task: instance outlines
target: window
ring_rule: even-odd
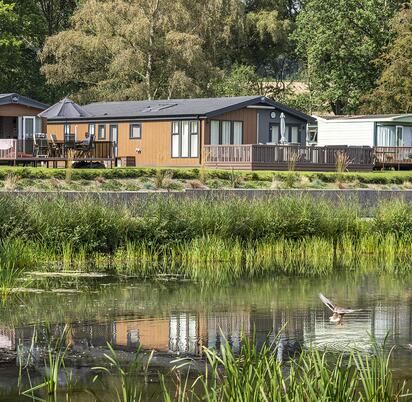
[[[217,145],[220,143],[219,134],[219,121],[211,121],[211,135],[210,144],[213,145]]]
[[[71,129],[70,124],[64,124],[64,141],[67,142],[70,140],[70,133]]]
[[[243,144],[243,121],[226,121],[228,120],[216,121],[212,120],[210,126],[210,145],[218,145]]]
[[[105,129],[105,125],[103,125],[99,124],[98,127],[98,139],[105,139],[106,137]]]
[[[221,124],[222,135],[221,138],[221,143],[222,145],[231,144],[231,122],[229,121],[222,121]]]
[[[89,135],[93,135],[94,137],[95,133],[95,124],[93,123],[89,123],[88,127],[88,131]]]
[[[403,126],[396,126],[396,132],[397,142],[397,146],[405,146],[403,139]]]
[[[198,121],[173,121],[172,124],[172,157],[198,157]]]
[[[198,122],[196,121],[192,121],[190,125],[190,156],[193,157],[198,157]]]
[[[234,122],[233,123],[233,144],[242,144],[243,142],[243,122],[240,122],[236,121]]]
[[[280,134],[280,128],[278,124],[271,124],[270,127],[269,138],[269,142],[272,143],[277,143],[279,142]]]
[[[291,143],[298,143],[299,141],[299,127],[295,126],[290,126],[289,129],[289,138]]]
[[[181,121],[181,157],[188,157],[189,155],[189,124],[191,124],[187,121],[183,121],[182,123]]]
[[[180,155],[180,143],[179,126],[179,122],[176,121],[172,123],[172,157],[179,157]]]
[[[129,138],[132,139],[141,139],[142,137],[141,128],[141,124],[139,123],[131,123],[129,126]]]
[[[384,126],[378,126],[377,129],[377,146],[397,146],[396,130],[396,126],[388,126],[390,125]]]

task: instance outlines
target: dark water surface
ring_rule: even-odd
[[[370,349],[370,335],[382,344],[388,333],[387,348],[394,346],[392,366],[396,377],[412,381],[412,309],[412,276],[371,275],[351,273],[323,279],[287,278],[283,277],[252,281],[243,281],[230,286],[203,287],[189,283],[171,283],[163,281],[142,283],[126,282],[111,282],[108,278],[92,279],[74,279],[69,281],[72,292],[62,291],[14,295],[0,306],[0,348],[14,350],[20,345],[23,351],[30,348],[35,327],[39,346],[46,335],[45,323],[51,333],[58,334],[66,324],[70,324],[70,342],[77,358],[70,360],[77,388],[95,390],[104,401],[115,400],[91,382],[93,375],[90,368],[103,359],[107,341],[126,356],[139,345],[144,349],[155,350],[153,364],[166,370],[177,356],[191,356],[201,363],[203,346],[218,347],[227,338],[235,352],[240,347],[241,333],[250,334],[255,331],[258,344],[263,343],[268,335],[273,338],[283,326],[280,350],[285,353],[312,346],[342,351],[356,348],[367,353]],[[0,365],[0,401],[31,400],[19,394],[17,385],[18,369],[16,362]],[[345,319],[340,327],[328,322],[330,313],[317,297],[320,291],[341,306],[362,309]],[[143,385],[147,400],[158,400],[159,381],[154,373],[148,385]],[[32,380],[40,382],[45,369],[40,361],[37,367],[30,372]],[[93,397],[82,391],[72,395],[72,401],[94,401]],[[67,287],[67,279],[53,285],[48,278],[46,287]],[[23,380],[22,389],[29,387],[27,380]]]

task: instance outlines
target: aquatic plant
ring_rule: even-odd
[[[182,387],[180,383],[176,383],[174,393],[179,395],[179,401],[192,401],[205,400],[210,402],[225,401],[254,402],[267,401],[332,401],[336,402],[397,401],[410,397],[405,383],[395,384],[388,366],[390,353],[385,353],[384,348],[375,346],[371,355],[362,355],[355,350],[347,354],[309,349],[295,354],[285,361],[281,356],[281,346],[279,337],[276,337],[274,342],[266,342],[258,349],[253,338],[242,336],[240,352],[235,354],[226,340],[219,350],[204,348],[204,352],[207,362],[203,373],[193,381],[191,386]],[[163,380],[162,385],[164,400],[169,401],[173,399]],[[179,366],[185,365],[184,361],[178,360]]]
[[[112,205],[98,199],[85,198],[70,201],[63,198],[47,199],[1,196],[0,201],[0,266],[10,266],[14,270],[26,270],[38,265],[50,270],[69,269],[95,269],[127,275],[147,277],[163,274],[179,275],[196,280],[224,280],[278,273],[308,275],[328,273],[337,268],[356,266],[358,261],[382,266],[385,270],[406,269],[411,260],[412,212],[406,202],[392,202],[383,204],[371,212],[372,216],[365,220],[358,203],[333,203],[323,200],[314,200],[303,197],[283,197],[254,200],[212,198],[191,200],[148,198],[138,203]],[[4,282],[21,272],[5,270]]]
[[[140,401],[142,395],[139,389],[137,378],[139,374],[143,373],[145,377],[146,377],[153,354],[153,350],[149,356],[146,364],[143,364],[141,357],[141,352],[139,347],[134,354],[132,361],[126,366],[120,360],[116,352],[108,342],[107,346],[109,350],[109,353],[104,355],[107,360],[110,364],[110,368],[104,366],[94,367],[91,369],[99,373],[94,377],[94,381],[98,380],[104,374],[111,376],[116,376],[120,381],[119,386],[115,387],[115,393],[118,402],[136,402]]]
[[[39,384],[31,386],[30,388],[22,392],[23,395],[28,396],[35,400],[44,401],[46,400],[34,395],[37,391],[44,390],[49,395],[56,397],[59,384],[59,376],[63,370],[64,371],[69,384],[69,388],[71,388],[72,379],[71,370],[66,370],[65,363],[65,356],[70,346],[70,336],[71,330],[70,325],[66,324],[59,335],[55,337],[52,335],[49,324],[45,326],[47,345],[47,349],[46,356],[44,360],[44,367],[45,373],[43,382]],[[31,381],[29,372],[27,369],[27,373],[29,380],[30,385]],[[30,365],[30,361],[27,361],[26,366]],[[31,355],[33,351],[29,350],[29,355]],[[23,359],[19,359],[21,365]],[[32,342],[32,347],[34,346],[34,342]]]

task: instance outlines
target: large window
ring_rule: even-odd
[[[381,125],[377,127],[377,141],[376,146],[400,146],[403,144],[402,137],[402,130],[397,130],[397,126],[385,125]]]
[[[172,124],[172,157],[180,157],[184,158],[191,157],[198,157],[198,146],[199,148],[198,139],[198,121],[173,121]]]
[[[141,124],[139,123],[131,123],[129,126],[129,138],[132,139],[141,139],[142,137],[141,128]]]
[[[98,127],[98,139],[103,140],[106,138],[105,125],[103,124],[99,124]]]
[[[212,120],[210,124],[210,145],[218,145],[243,144],[243,122],[239,121],[233,121],[221,120],[223,121]]]

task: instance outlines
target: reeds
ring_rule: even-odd
[[[104,366],[94,367],[91,369],[99,373],[95,376],[94,381],[98,380],[100,375],[103,374],[116,376],[119,380],[120,384],[115,389],[115,391],[117,402],[139,402],[142,398],[142,393],[139,389],[138,375],[143,373],[146,379],[150,363],[153,355],[153,350],[144,365],[142,361],[140,348],[137,349],[131,362],[127,365],[121,362],[112,346],[108,342],[107,346],[110,352],[104,355],[110,365],[110,369]]]
[[[22,395],[32,398],[33,400],[44,401],[47,400],[35,395],[40,391],[45,392],[48,396],[47,401],[49,401],[52,396],[52,400],[56,400],[56,397],[59,386],[59,378],[63,372],[64,373],[68,383],[71,387],[72,377],[71,371],[66,369],[65,364],[65,356],[70,346],[71,345],[67,342],[71,330],[70,326],[66,324],[59,335],[55,337],[51,332],[50,327],[46,325],[45,330],[46,335],[47,347],[43,363],[45,372],[44,379],[42,383],[34,385],[31,380],[28,368],[31,364],[36,364],[30,360],[36,343],[36,332],[33,336],[32,344],[28,354],[28,361],[24,363],[20,353],[19,361],[20,365],[20,375],[22,375],[23,369],[25,369],[31,386],[30,388],[22,392]]]
[[[179,401],[192,401],[205,400],[210,402],[225,401],[255,402],[266,401],[305,401],[364,402],[368,401],[385,402],[405,400],[410,397],[404,383],[396,384],[389,368],[390,353],[385,353],[383,348],[374,344],[371,355],[362,355],[356,351],[345,354],[310,349],[294,355],[285,362],[281,357],[281,344],[278,337],[273,343],[266,343],[258,350],[253,339],[242,337],[239,355],[234,354],[228,342],[222,345],[219,351],[213,349],[203,348],[207,361],[204,374],[200,374],[191,386],[178,382],[174,394],[179,396]],[[163,384],[164,400],[172,400],[168,390]]]
[[[364,219],[358,205],[354,203],[335,203],[298,197],[283,197],[259,200],[225,199],[205,199],[193,200],[149,198],[137,204],[118,204],[114,206],[101,201],[88,199],[69,201],[60,198],[47,200],[26,198],[0,197],[0,266],[10,265],[15,269],[29,269],[35,266],[44,266],[49,269],[98,269],[146,277],[162,274],[180,275],[191,279],[252,277],[277,272],[293,275],[317,275],[329,272],[338,267],[356,265],[358,260],[390,269],[406,269],[411,260],[412,211],[407,203],[401,202],[386,203],[373,210],[369,219]]]

